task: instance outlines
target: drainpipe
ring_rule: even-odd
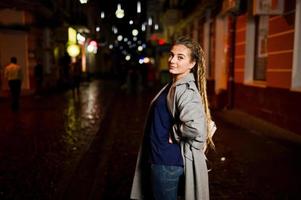
[[[234,72],[235,62],[235,51],[236,33],[236,24],[237,18],[236,14],[232,13],[232,15],[230,15],[231,19],[231,23],[230,32],[231,36],[230,56],[229,70],[228,79],[228,109],[232,109],[234,108],[235,92]]]

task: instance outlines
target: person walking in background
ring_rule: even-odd
[[[36,95],[39,96],[41,95],[42,91],[43,84],[44,74],[43,65],[42,65],[40,60],[38,60],[38,61],[34,68],[34,73],[36,84]]]
[[[76,93],[78,97],[79,96],[80,90],[81,75],[82,71],[82,61],[83,60],[79,59],[75,62],[73,64],[72,62],[70,66],[71,82],[71,86],[73,94],[74,96],[75,94]]]
[[[10,90],[11,98],[11,107],[13,111],[18,111],[19,109],[19,101],[21,89],[22,75],[22,71],[21,66],[17,64],[17,59],[16,57],[12,57],[11,59],[11,63],[5,67],[4,75],[8,82]]]
[[[184,181],[183,186],[184,186],[185,200],[209,200],[209,194],[208,172],[207,168],[205,153],[208,144],[214,148],[212,137],[215,130],[215,125],[211,118],[207,97],[206,86],[206,69],[203,52],[199,44],[186,37],[181,37],[174,42],[170,51],[170,55],[168,60],[169,72],[172,77],[172,81],[165,86],[156,96],[151,103],[145,126],[143,141],[139,151],[131,193],[131,199],[177,200],[179,184],[182,176]]]

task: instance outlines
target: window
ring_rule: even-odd
[[[255,19],[255,43],[254,64],[254,75],[253,79],[256,81],[265,81],[266,79],[266,72],[268,56],[268,32],[269,20],[269,16],[256,16]]]
[[[301,91],[301,57],[299,51],[300,53],[301,47],[301,24],[300,26],[301,18],[301,1],[296,1],[296,6],[295,23],[295,27],[294,46],[293,64],[292,79],[292,89],[294,90]]]

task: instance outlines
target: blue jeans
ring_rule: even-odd
[[[151,167],[151,177],[152,189],[153,195],[155,200],[176,200],[177,198],[178,187],[179,181],[180,176],[183,174],[183,167],[179,166],[174,166],[160,165],[152,164]]]

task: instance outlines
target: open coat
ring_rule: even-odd
[[[172,84],[167,95],[167,101],[168,107],[175,121],[175,122],[170,133],[171,140],[180,144],[184,163],[185,185],[185,200],[209,200],[208,172],[206,162],[206,158],[204,154],[203,149],[206,139],[206,119],[204,109],[199,92],[195,84],[193,73],[189,73],[189,74]],[[131,194],[131,199],[151,199],[150,182],[150,165],[148,162],[148,156],[149,146],[148,146],[144,136],[144,141],[143,141],[139,151]],[[166,86],[156,95],[151,104],[151,105],[165,88]],[[149,119],[147,118],[144,134],[147,134],[148,122]]]

